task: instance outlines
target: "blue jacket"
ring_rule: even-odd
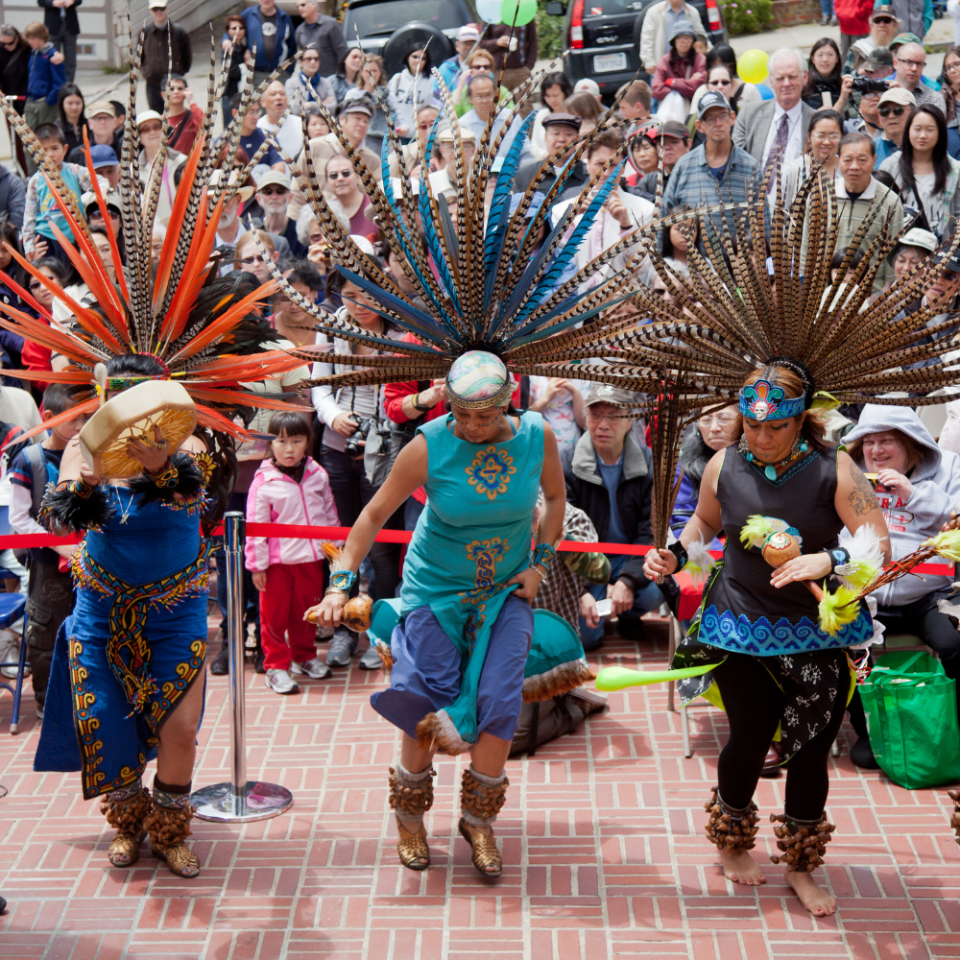
[[[60,88],[66,83],[64,64],[54,65],[50,60],[56,52],[55,46],[49,43],[44,46],[33,51],[30,56],[28,70],[27,100],[45,100],[48,105],[53,106],[57,104]]]
[[[457,81],[463,68],[458,55],[456,55],[442,62],[438,69],[440,76],[446,85],[449,91],[453,91],[456,87]],[[435,93],[439,92],[439,83],[434,79],[434,89]]]
[[[262,72],[272,72],[280,63],[294,55],[297,49],[292,19],[288,14],[277,6],[276,11],[276,32],[273,56],[269,62],[265,56],[260,7],[257,5],[246,8],[241,14],[247,27],[247,46],[252,49],[256,46],[256,56],[254,70]]]

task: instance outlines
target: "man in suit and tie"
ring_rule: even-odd
[[[772,169],[771,183],[776,184],[776,175],[782,165],[802,155],[806,141],[810,119],[815,111],[802,101],[801,96],[808,77],[802,56],[797,50],[782,47],[771,55],[768,62],[768,82],[776,99],[742,105],[733,132],[733,143],[750,154],[758,161],[763,177]]]

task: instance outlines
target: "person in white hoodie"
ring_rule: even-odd
[[[429,51],[419,44],[410,48],[404,56],[404,69],[392,77],[387,86],[387,99],[394,116],[398,136],[404,139],[415,136],[415,115],[418,107],[423,104],[430,104],[434,102],[433,86]]]
[[[912,408],[869,404],[864,407],[857,425],[843,438],[849,454],[875,484],[878,500],[888,525],[894,562],[915,551],[922,541],[936,534],[960,505],[960,455],[940,448]],[[952,593],[952,576],[903,577],[873,593],[878,605],[877,621],[884,625],[887,634],[904,633],[915,634],[936,651],[948,677],[960,680],[960,637],[947,616],[940,612],[937,603]],[[850,753],[854,764],[875,769],[858,695],[850,704],[851,720],[860,737]]]

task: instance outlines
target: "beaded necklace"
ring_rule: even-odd
[[[796,460],[808,452],[810,448],[806,440],[797,439],[789,456],[777,462],[766,463],[755,456],[749,449],[745,435],[741,435],[738,450],[748,462],[754,464],[757,468],[762,470],[766,478],[771,481],[776,481],[778,476],[777,470]]]

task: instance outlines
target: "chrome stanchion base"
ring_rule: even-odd
[[[232,783],[226,782],[204,787],[191,795],[191,801],[196,810],[196,817],[208,821],[235,823],[253,822],[272,818],[281,814],[293,805],[293,797],[290,791],[276,784],[247,780],[242,796],[235,795]]]

